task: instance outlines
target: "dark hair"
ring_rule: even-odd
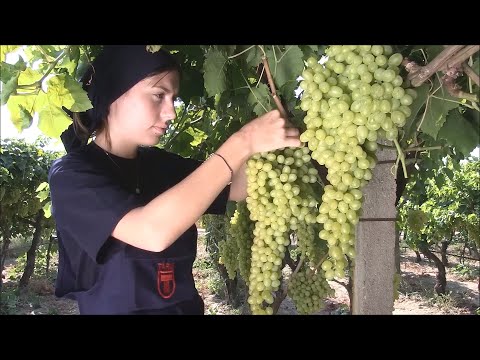
[[[164,72],[177,71],[181,76],[181,67],[173,55],[162,49],[155,53],[149,53],[143,45],[122,46],[105,46],[103,50],[90,65],[81,80],[82,86],[92,103],[93,108],[85,112],[72,112],[73,130],[82,143],[86,143],[93,134],[105,131],[107,143],[111,146],[107,121],[110,105],[119,97],[141,80],[152,77]]]

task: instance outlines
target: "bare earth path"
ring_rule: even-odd
[[[405,253],[401,259],[402,279],[400,285],[398,298],[395,302],[393,315],[408,314],[474,314],[479,307],[478,278],[468,279],[454,274],[451,267],[447,268],[447,296],[441,297],[434,295],[433,287],[435,283],[436,268],[426,260],[416,264],[413,253]],[[53,279],[33,278],[29,286],[18,295],[13,290],[17,282],[8,279],[15,262],[10,260],[4,271],[4,297],[7,301],[8,313],[31,315],[42,314],[73,315],[78,314],[78,308],[75,302],[67,299],[56,299],[53,293]],[[194,266],[194,274],[198,289],[205,302],[207,315],[241,314],[243,309],[234,309],[216,294],[221,287],[221,281],[209,259],[203,243],[199,241],[198,257]],[[349,301],[347,291],[342,285],[332,282],[330,284],[335,290],[335,296],[326,300],[326,306],[318,315],[332,315],[348,313]],[[292,315],[297,314],[293,302],[288,297],[283,302],[279,310],[278,315]]]

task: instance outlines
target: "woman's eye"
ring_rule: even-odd
[[[164,94],[155,94],[155,97],[160,100],[162,100],[164,98]]]

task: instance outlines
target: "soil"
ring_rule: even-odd
[[[478,313],[480,305],[479,301],[478,278],[456,275],[452,268],[457,264],[453,258],[451,264],[447,269],[447,296],[439,297],[434,293],[433,288],[436,281],[436,269],[433,263],[424,260],[420,263],[415,262],[414,252],[407,252],[401,255],[401,281],[398,291],[399,295],[394,304],[393,315],[410,314],[426,314],[430,315],[451,314],[473,314]],[[9,259],[3,272],[4,282],[2,299],[7,303],[6,312],[10,314],[38,315],[42,314],[61,315],[75,315],[79,313],[76,302],[66,299],[57,299],[54,295],[54,277],[32,278],[27,288],[20,291],[16,290],[16,281],[9,278],[16,261]],[[199,242],[198,256],[194,266],[194,275],[197,284],[197,288],[205,303],[205,315],[236,315],[245,313],[246,307],[235,309],[221,296],[221,281],[210,260],[203,243]],[[336,315],[349,314],[349,298],[345,287],[335,282],[330,282],[331,287],[335,290],[335,296],[325,300],[325,307],[316,314],[320,315]],[[287,297],[282,303],[278,311],[278,315],[293,315],[298,314],[291,299]]]

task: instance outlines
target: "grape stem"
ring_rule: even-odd
[[[34,82],[34,83],[22,85],[18,85],[18,88],[25,89],[31,88],[32,87],[36,88],[40,88],[43,82],[53,70],[61,59],[66,55],[69,50],[71,46],[67,46],[57,57],[54,61],[50,63],[50,66],[44,75],[39,80]]]
[[[287,119],[288,117],[284,107],[276,91],[276,87],[274,83],[270,68],[266,54],[263,48],[264,47],[259,46],[259,47],[263,53],[262,60],[267,77],[270,88],[271,93],[274,100],[279,111],[280,111],[281,115],[284,119]]]
[[[328,254],[326,254],[326,255],[322,257],[315,267],[315,269],[314,267],[315,271],[318,269],[321,264],[325,261],[328,256]]]
[[[405,178],[408,178],[405,162],[405,155],[400,146],[397,139],[394,139],[393,141],[396,147],[398,155],[395,167],[396,169],[398,166],[398,162],[401,161],[404,175]]]
[[[286,297],[288,293],[288,287],[290,283],[293,278],[298,272],[302,265],[304,260],[304,255],[303,252],[300,258],[294,271],[286,283],[281,293],[277,293],[277,295],[273,304],[272,303],[273,314],[276,314],[281,304]],[[288,248],[286,251],[287,251],[288,254]]]
[[[442,148],[442,146],[434,146],[430,147],[418,147],[408,148],[404,151],[407,152],[417,152],[433,150],[441,150]]]
[[[251,45],[251,46],[238,53],[228,57],[228,59],[232,59],[243,54],[243,53],[247,52],[256,46],[257,45]]]

